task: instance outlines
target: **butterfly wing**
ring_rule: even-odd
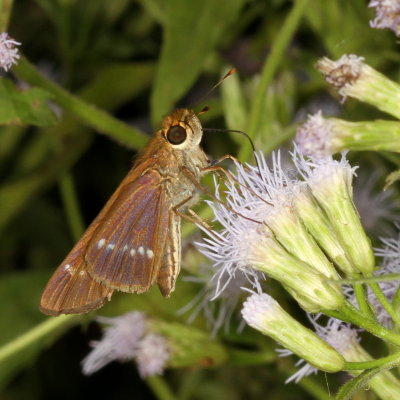
[[[165,180],[155,168],[148,170],[137,178],[122,184],[118,190],[118,196],[103,217],[103,222],[98,225],[92,236],[85,255],[85,259],[89,274],[96,280],[111,288],[127,292],[135,292],[139,293],[147,291],[157,278],[158,273],[163,257],[166,240],[167,240],[170,204],[165,187]]]
[[[55,316],[61,314],[84,313],[101,307],[105,302],[111,298],[113,290],[92,279],[87,272],[85,263],[83,259],[83,253],[81,248],[83,244],[83,237],[75,246],[61,265],[55,272],[49,281],[42,295],[40,306],[40,310],[46,314]]]

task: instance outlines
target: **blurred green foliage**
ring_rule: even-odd
[[[145,136],[160,125],[161,117],[176,106],[203,106],[196,103],[232,65],[238,72],[203,101],[212,108],[203,118],[205,126],[248,130],[258,149],[267,153],[292,139],[296,122],[318,108],[355,120],[380,116],[378,112],[354,101],[341,105],[313,67],[319,56],[338,57],[347,52],[365,57],[368,63],[395,80],[399,78],[400,55],[397,40],[391,32],[371,29],[368,21],[374,16],[364,0],[221,0],[85,0],[21,0],[17,2],[3,0],[0,4],[2,30],[6,30],[20,43],[25,57],[9,76],[0,79],[0,346],[0,398],[9,400],[28,399],[84,399],[97,396],[110,399],[147,399],[155,396],[139,378],[134,366],[112,364],[91,378],[81,376],[79,363],[89,350],[88,342],[99,336],[98,326],[91,322],[94,315],[54,320],[40,314],[37,307],[41,292],[48,278],[76,239],[81,228],[92,220],[130,167],[132,157],[145,143]],[[229,332],[218,332],[229,360],[216,368],[187,368],[168,371],[164,377],[177,399],[328,399],[328,391],[335,392],[340,377],[329,377],[329,389],[323,375],[305,379],[298,385],[283,385],[293,369],[292,359],[278,359],[273,351],[277,344],[247,329],[238,335],[236,317]],[[177,311],[195,297],[200,289],[198,284],[182,281],[182,276],[171,299],[163,299],[156,288],[143,296],[119,294],[99,314],[115,315],[138,308],[166,320],[186,323],[187,315],[178,315]],[[227,153],[238,155],[246,145],[243,138],[228,134],[204,136],[204,148],[214,158]],[[398,157],[363,153],[353,157],[368,172],[379,168],[384,175],[400,162]],[[271,285],[287,308],[295,314],[299,310],[278,288]],[[208,328],[201,313],[193,324],[208,333]],[[373,399],[372,392],[358,394],[358,399]],[[191,262],[184,259],[183,267]]]

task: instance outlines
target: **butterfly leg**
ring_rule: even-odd
[[[242,214],[236,211],[231,207],[225,203],[219,198],[214,195],[203,185],[201,185],[191,171],[184,167],[183,166],[182,170],[185,174],[192,182],[196,188],[197,188],[212,199],[214,201],[221,204],[229,210],[235,214],[243,218],[261,225],[263,223],[261,222],[245,216]],[[221,169],[227,172],[224,168],[217,166],[213,167],[208,167],[204,169],[207,172],[217,171],[217,170]],[[238,181],[234,177],[234,181],[238,183],[242,186]]]
[[[215,160],[211,163],[211,166],[214,166],[221,163],[222,162],[228,159],[244,166],[244,164],[235,157],[230,154],[225,154],[225,155]]]
[[[177,277],[180,271],[181,257],[181,244],[180,219],[183,218],[195,224],[198,224],[211,231],[211,227],[199,216],[192,210],[188,209],[187,214],[178,210],[195,197],[193,195],[188,197],[172,208],[169,214],[169,228],[167,236],[163,259],[157,277],[157,283],[161,292],[164,297],[169,297],[174,290]]]
[[[202,218],[191,209],[189,208],[185,211],[188,213],[185,213],[181,211],[179,211],[179,207],[180,208],[191,200],[192,200],[194,196],[192,195],[185,199],[177,205],[172,209],[174,213],[182,218],[195,224],[198,224],[204,227],[205,229],[210,230],[213,228]]]
[[[180,230],[181,226],[180,221],[180,216],[176,211],[172,210],[169,213],[169,229],[167,233],[167,236],[162,263],[157,275],[157,283],[161,294],[165,297],[169,297],[174,290],[177,277],[180,271],[181,257],[181,234]]]

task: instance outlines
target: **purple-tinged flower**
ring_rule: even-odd
[[[15,47],[21,44],[13,39],[6,32],[0,33],[0,67],[4,69],[6,72],[10,69],[12,65],[17,63],[17,60],[21,57],[18,53],[18,49]]]
[[[301,152],[306,155],[315,158],[322,158],[347,150],[353,150],[358,151],[363,150],[400,152],[400,125],[398,121],[389,121],[383,120],[351,122],[335,118],[323,118],[321,111],[316,114],[309,115],[307,121],[298,126],[295,140],[298,147]]]
[[[162,373],[171,357],[171,353],[168,340],[161,335],[154,333],[148,333],[139,343],[136,352],[135,357],[140,375],[142,378]]]
[[[332,140],[334,137],[331,125],[328,120],[323,117],[321,109],[316,114],[308,115],[307,121],[298,126],[295,141],[300,151],[305,155],[319,158],[328,156],[336,152]]]
[[[383,29],[389,29],[393,31],[397,36],[400,36],[400,2],[397,0],[373,0],[369,3],[369,7],[375,8],[376,16],[374,20],[369,22],[372,28]]]
[[[162,372],[170,356],[167,340],[160,335],[156,334],[150,332],[149,319],[143,312],[131,312],[115,318],[111,318],[99,317],[96,321],[110,325],[104,329],[104,331],[102,339],[91,343],[93,349],[83,361],[82,366],[84,374],[89,375],[100,369],[110,362],[114,361],[127,362],[125,361],[136,360],[140,374],[143,377],[160,373]]]

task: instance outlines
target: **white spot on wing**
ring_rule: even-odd
[[[124,251],[124,252],[129,248],[128,245],[124,245],[124,248],[123,246],[122,251]]]
[[[130,251],[131,258],[132,257],[134,256],[136,252],[134,248],[133,247]]]
[[[143,246],[140,246],[138,249],[138,253],[143,256],[145,254],[145,250]]]
[[[69,271],[71,269],[71,265],[70,264],[66,264],[63,268],[64,271]]]
[[[154,254],[154,253],[151,249],[147,249],[146,252],[148,258],[151,259],[153,258]]]
[[[101,248],[103,247],[105,243],[105,239],[104,238],[102,239],[97,242],[97,246],[99,250]]]
[[[115,244],[108,244],[107,246],[107,250],[113,250],[115,248]]]

